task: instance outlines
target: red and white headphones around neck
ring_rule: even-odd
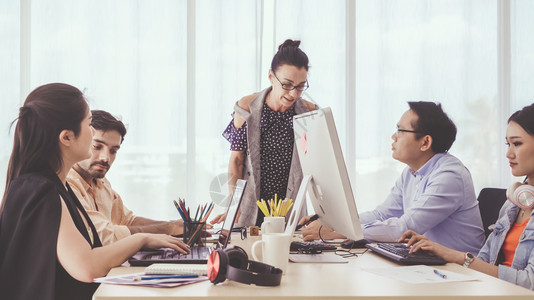
[[[523,209],[530,208],[534,206],[534,186],[528,184],[524,184],[517,182],[509,187],[506,192],[507,199],[515,205]]]

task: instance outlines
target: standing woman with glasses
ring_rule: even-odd
[[[308,57],[299,47],[300,41],[287,40],[278,47],[278,52],[274,55],[268,77],[272,85],[260,92],[244,97],[238,101],[234,107],[233,119],[222,134],[230,143],[231,154],[228,171],[230,189],[233,190],[236,180],[241,178],[248,181],[244,194],[237,225],[242,226],[261,225],[264,216],[255,202],[260,199],[268,200],[274,198],[276,193],[278,199],[290,198],[295,199],[303,177],[294,141],[293,116],[317,109],[316,105],[301,98],[302,92],[308,88]],[[223,214],[214,218],[211,222],[218,223],[224,221],[225,215]]]
[[[90,299],[98,285],[93,282],[94,278],[105,276],[112,267],[118,266],[142,248],[152,248],[169,247],[186,254],[188,248],[180,239],[167,235],[138,233],[107,246],[103,247],[90,218],[66,182],[67,173],[76,162],[89,158],[92,141],[91,113],[82,92],[70,85],[59,83],[42,85],[30,93],[20,109],[14,133],[14,144],[8,167],[5,193],[0,208],[0,298],[5,299]]]

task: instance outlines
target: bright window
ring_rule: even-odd
[[[66,82],[84,90],[93,109],[103,109],[121,117],[128,127],[128,134],[108,177],[127,205],[139,215],[159,219],[173,219],[178,216],[170,200],[186,197],[192,206],[210,201],[212,192],[226,193],[225,186],[219,187],[216,179],[225,177],[230,152],[228,142],[220,135],[231,119],[234,103],[242,97],[268,87],[267,75],[271,59],[279,44],[288,38],[302,40],[301,47],[310,57],[309,88],[303,96],[322,106],[332,107],[359,210],[370,210],[384,199],[404,166],[391,158],[391,136],[402,113],[408,109],[406,101],[439,101],[458,127],[457,139],[451,150],[471,171],[477,192],[484,187],[506,187],[511,181],[505,162],[502,132],[507,123],[502,109],[512,112],[533,101],[532,72],[534,65],[534,27],[530,19],[534,12],[534,2],[523,0],[511,1],[509,15],[498,0],[436,0],[332,1],[310,0],[281,1],[273,0],[154,0],[148,1],[66,0],[28,1],[6,0],[0,8],[0,87],[2,91],[0,119],[0,179],[4,182],[12,141],[9,126],[18,114],[18,107],[31,89],[48,82]],[[503,13],[510,24],[511,32],[498,35],[505,26],[499,18]],[[507,79],[510,83],[509,95],[501,93]],[[511,55],[508,60],[500,47],[509,46]],[[509,71],[499,72],[499,66],[509,64]]]

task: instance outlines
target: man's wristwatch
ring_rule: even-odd
[[[465,254],[465,258],[463,266],[467,268],[468,268],[473,261],[474,261],[475,257],[474,255],[468,252],[466,253]]]

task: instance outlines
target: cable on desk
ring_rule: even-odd
[[[335,251],[335,254],[344,258],[354,257],[358,257],[361,255],[362,255],[368,251],[368,249],[364,249],[364,251],[360,253],[355,252],[351,252],[352,249],[347,250],[341,249],[339,249]]]
[[[363,252],[359,253],[353,252],[350,251],[354,248],[351,247],[351,248],[347,250],[339,249],[335,251],[335,254],[340,256],[344,258],[353,257],[358,257],[358,255],[362,255],[367,252],[368,248],[366,248]],[[318,234],[321,241],[322,242],[326,244],[336,244],[333,242],[328,242],[323,239],[321,235],[321,229],[323,228],[323,224],[319,227]]]
[[[323,226],[322,224],[319,228],[318,233],[320,239],[322,243],[327,244],[338,244],[334,242],[329,242],[324,240],[321,235],[321,230],[323,227]]]

